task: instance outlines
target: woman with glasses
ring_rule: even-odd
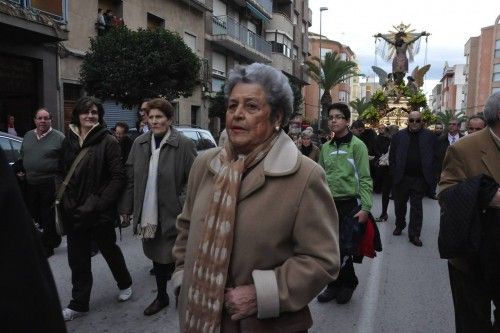
[[[116,243],[115,224],[118,199],[125,185],[125,174],[121,160],[120,146],[117,141],[107,129],[104,122],[104,110],[100,101],[92,97],[83,97],[77,101],[71,116],[69,130],[63,145],[61,163],[62,179],[66,178],[67,174],[73,172],[62,198],[62,215],[67,236],[68,260],[72,275],[72,299],[67,308],[62,311],[65,322],[84,315],[89,311],[89,304],[92,285],[91,258],[91,240],[96,242],[116,281],[119,291],[117,299],[122,302],[128,300],[132,294],[132,281],[121,250]]]

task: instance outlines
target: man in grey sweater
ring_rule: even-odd
[[[21,149],[21,157],[23,161],[27,186],[27,193],[26,197],[27,205],[32,217],[43,229],[42,242],[46,250],[46,255],[51,257],[54,248],[58,247],[61,241],[61,237],[56,233],[55,224],[55,218],[53,205],[55,198],[55,187],[54,178],[58,168],[60,154],[64,137],[63,133],[51,128],[51,115],[44,107],[36,111],[34,120],[36,128],[26,133],[24,137]],[[18,173],[18,176],[23,176],[23,174]]]

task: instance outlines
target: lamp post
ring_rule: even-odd
[[[328,8],[326,7],[320,7],[320,26],[319,47],[319,54],[320,64],[321,66],[322,56],[322,12],[328,10]],[[318,129],[318,133],[319,133],[321,126],[321,86],[319,81],[318,84],[318,126],[317,124]],[[319,74],[322,75],[322,69]]]

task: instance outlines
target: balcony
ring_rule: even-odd
[[[209,35],[212,42],[254,61],[267,63],[271,62],[271,44],[267,42],[264,38],[252,32],[245,26],[240,24],[234,19],[228,16],[206,16],[212,23],[207,25]]]
[[[272,65],[273,67],[286,73],[286,74],[293,75],[293,60],[281,53],[273,52],[272,55]]]
[[[309,41],[307,33],[306,33],[302,35],[302,40],[303,52],[305,53],[309,53]]]
[[[277,12],[273,13],[273,18],[269,23],[266,32],[273,31],[278,31],[283,32],[291,38],[289,39],[293,39],[294,33],[294,27],[292,23],[289,18],[285,15],[281,13],[275,13]]]
[[[307,8],[307,12],[304,13],[307,13],[307,20],[306,18],[309,27],[313,26],[312,25],[312,10],[309,8]]]
[[[9,36],[18,40],[30,40],[42,43],[47,42],[56,42],[68,39],[68,33],[64,26],[66,23],[66,12],[67,4],[66,0],[55,0],[49,1],[33,0],[29,2],[25,0],[14,0],[10,1],[0,1],[0,29],[4,35]]]
[[[293,60],[293,76],[302,82],[302,84],[309,84],[309,75],[308,77],[307,72],[304,68],[299,60]]]
[[[210,11],[212,11],[212,8],[208,5],[206,0],[180,0],[185,3],[192,8],[193,8],[201,12]]]

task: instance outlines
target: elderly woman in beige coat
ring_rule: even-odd
[[[338,217],[322,168],[301,153],[282,129],[291,114],[293,97],[287,78],[279,71],[267,65],[255,63],[248,66],[238,66],[231,71],[225,89],[227,104],[226,120],[228,140],[224,147],[209,150],[195,160],[190,174],[185,205],[177,221],[178,235],[174,248],[176,267],[172,280],[176,292],[180,286],[179,303],[180,328],[182,332],[297,332],[309,330],[313,323],[307,304],[335,277],[339,269]]]
[[[144,311],[144,315],[152,315],[158,312],[170,303],[166,289],[167,283],[174,269],[174,259],[172,255],[172,250],[177,234],[175,226],[176,217],[181,211],[185,195],[185,189],[189,173],[196,154],[196,149],[194,143],[172,127],[173,107],[169,102],[161,98],[151,100],[147,103],[148,109],[147,113],[150,131],[139,136],[134,143],[126,163],[127,175],[127,186],[119,210],[126,220],[133,212],[134,231],[143,241],[143,249],[146,256],[153,261],[157,287],[157,297]]]

